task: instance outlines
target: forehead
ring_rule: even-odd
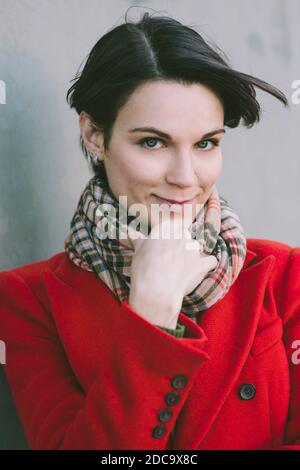
[[[118,114],[115,124],[119,126],[123,129],[128,129],[135,126],[155,126],[170,132],[174,129],[194,129],[199,132],[200,127],[203,131],[208,131],[217,127],[222,127],[224,123],[224,112],[222,103],[212,90],[201,84],[193,84],[185,85],[174,82],[164,81],[158,81],[154,82],[146,82],[136,88],[125,105],[121,109]]]

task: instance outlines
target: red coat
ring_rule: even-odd
[[[300,450],[300,363],[293,341],[300,340],[300,250],[278,242],[254,239],[248,239],[247,259],[237,280],[223,299],[201,314],[198,325],[181,313],[178,320],[187,327],[185,338],[176,338],[144,319],[125,302],[120,305],[110,289],[93,273],[82,270],[71,263],[63,251],[45,260],[0,273],[0,338],[6,342],[6,362],[3,366],[31,449],[266,449],[275,448]],[[169,436],[176,420],[175,442]]]

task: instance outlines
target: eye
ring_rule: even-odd
[[[154,146],[156,145],[152,145],[153,143],[154,141],[154,143],[159,141],[160,143],[161,141],[161,140],[157,138],[151,137],[147,137],[149,138],[145,138],[139,141],[139,145],[140,145],[145,148],[149,148],[151,149],[156,147]],[[148,147],[146,145],[146,147],[143,145],[147,142],[150,142],[150,146]]]
[[[207,150],[205,149],[207,149],[207,145],[208,143],[212,144],[212,147],[208,150],[210,150],[215,147],[219,145],[219,141],[218,141],[214,139],[209,139],[211,140],[205,140],[200,142],[200,144],[204,144],[205,145],[199,148]]]
[[[153,137],[148,137],[140,140],[138,143],[141,147],[150,149],[156,149],[155,144],[157,142],[163,142],[161,139]],[[197,148],[199,149],[199,148],[203,150],[212,150],[214,147],[219,146],[219,141],[215,139],[210,139],[208,140],[204,140],[199,142],[200,146],[202,143],[202,146]],[[212,147],[208,148],[207,149],[207,144],[211,143]],[[145,146],[146,142],[147,144],[146,148]],[[149,144],[150,141],[150,146]]]

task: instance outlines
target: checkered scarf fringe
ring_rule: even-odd
[[[97,175],[91,178],[81,194],[78,205],[70,224],[70,231],[64,242],[65,250],[72,262],[80,268],[93,272],[109,287],[120,302],[128,299],[130,287],[130,271],[133,249],[124,244],[119,235],[127,229],[132,217],[124,210],[103,181]],[[195,289],[183,298],[181,311],[195,321],[199,312],[207,309],[223,298],[237,278],[242,268],[246,255],[246,238],[238,216],[223,197],[219,195],[215,185],[211,195],[198,213],[189,229],[193,238],[202,243],[201,250],[204,254],[216,256],[218,263],[217,267],[208,273]],[[116,211],[112,214],[98,209],[104,204],[108,204],[113,206]],[[105,229],[107,233],[117,235],[113,237],[99,237],[99,227]]]

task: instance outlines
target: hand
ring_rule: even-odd
[[[207,274],[217,266],[217,259],[213,256],[204,255],[200,251],[200,245],[196,240],[192,240],[188,227],[189,222],[179,218],[172,219],[168,218],[161,223],[153,226],[148,238],[139,238],[135,240],[130,237],[135,250],[132,260],[131,269],[131,288],[128,302],[138,313],[152,323],[175,329],[184,296],[191,292],[203,279]],[[196,249],[187,249],[187,242],[193,247]],[[167,233],[172,235],[168,238],[164,238]]]

